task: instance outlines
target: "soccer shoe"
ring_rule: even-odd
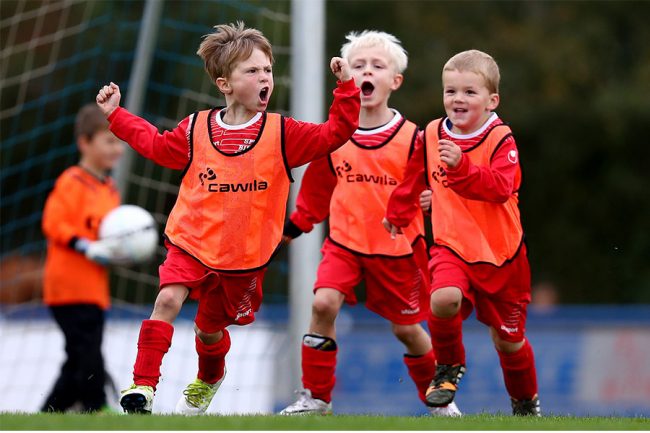
[[[121,406],[126,413],[133,414],[151,414],[154,395],[154,389],[150,386],[143,386],[132,384],[131,387],[121,392],[120,403]]]
[[[466,370],[465,366],[460,364],[454,365],[446,365],[442,364],[436,366],[436,372],[433,380],[426,393],[426,400],[428,405],[432,407],[442,407],[447,406],[453,401],[459,382]]]
[[[455,403],[451,402],[449,405],[441,407],[428,407],[429,411],[432,416],[439,417],[459,417],[463,415]]]
[[[332,404],[319,399],[313,398],[310,390],[305,389],[297,392],[299,396],[298,400],[281,411],[279,415],[328,415],[332,413]]]
[[[214,396],[225,378],[226,372],[224,368],[224,374],[221,379],[214,384],[209,384],[197,378],[194,382],[190,383],[185,389],[175,408],[175,413],[185,415],[201,415],[205,413],[209,406]]]
[[[513,415],[520,416],[534,416],[541,417],[541,411],[539,398],[536,394],[532,399],[528,400],[516,400],[511,397],[511,403]]]

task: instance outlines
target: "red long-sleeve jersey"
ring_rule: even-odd
[[[339,82],[334,92],[334,100],[330,108],[328,120],[321,124],[317,124],[299,121],[289,117],[285,118],[285,148],[288,166],[294,168],[326,155],[344,144],[357,128],[360,107],[359,90],[352,79],[345,82]],[[110,128],[115,135],[126,142],[143,156],[164,167],[183,171],[189,162],[190,147],[188,139],[189,117],[185,118],[175,129],[160,134],[154,125],[120,107],[109,116]],[[218,135],[223,133],[216,128],[213,131],[213,141],[218,140]]]
[[[471,163],[463,152],[459,166],[446,169],[449,187],[464,198],[494,202],[504,202],[520,188],[516,175],[518,168],[517,160],[518,154],[515,139],[510,135],[495,152],[489,166],[478,166]],[[417,139],[414,151],[407,165],[406,172],[403,182],[393,191],[389,200],[386,217],[390,223],[398,227],[403,227],[407,226],[419,210],[418,198],[420,193],[427,188],[425,168],[425,159],[423,133]],[[467,135],[460,135],[452,133],[449,128],[448,119],[443,120],[444,124],[441,138],[453,141],[464,151],[473,147],[482,141],[489,130],[495,126],[504,122],[494,113],[483,127],[474,133]],[[427,150],[437,152],[437,148]]]

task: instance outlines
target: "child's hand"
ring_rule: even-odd
[[[343,82],[351,80],[351,75],[350,68],[348,63],[345,59],[338,57],[333,57],[330,63],[330,67],[332,71],[339,81]]]
[[[438,150],[440,154],[440,158],[449,168],[453,168],[457,167],[461,160],[462,155],[462,151],[460,147],[453,142],[449,140],[441,139],[439,142]]]
[[[403,233],[402,229],[396,226],[395,226],[391,223],[385,218],[381,221],[385,229],[390,233],[391,239],[396,239],[396,235],[398,234],[402,234]]]
[[[429,211],[431,207],[432,197],[432,190],[428,189],[426,189],[420,194],[419,198],[419,202],[420,206],[424,212],[428,212]]]
[[[115,83],[111,82],[110,84],[103,87],[97,94],[96,99],[97,104],[102,111],[106,117],[109,117],[115,109],[119,107],[121,96],[119,88]]]

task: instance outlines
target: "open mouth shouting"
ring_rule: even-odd
[[[373,84],[367,81],[364,81],[361,86],[361,91],[364,97],[365,96],[371,96],[374,91],[375,88]]]
[[[268,103],[268,99],[270,95],[270,89],[268,86],[261,88],[259,95],[260,102],[263,104],[267,104]]]

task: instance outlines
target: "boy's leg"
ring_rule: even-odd
[[[505,385],[511,399],[514,414],[540,416],[536,371],[533,350],[525,335],[527,306],[530,301],[530,270],[524,246],[517,256],[509,263],[496,270],[489,268],[478,277],[488,282],[482,293],[477,293],[475,302],[477,319],[489,326],[492,338],[499,357],[504,376]]]
[[[432,344],[437,357],[436,373],[426,393],[426,400],[429,405],[435,407],[443,407],[452,403],[460,380],[465,372],[465,351],[462,339],[462,315],[460,308],[462,301],[462,291],[456,287],[444,287],[434,291],[431,296],[431,314],[427,321],[430,332]]]
[[[66,360],[62,366],[59,376],[41,409],[44,412],[63,412],[75,403],[78,397],[78,390],[76,384],[76,375],[79,370],[78,361],[78,355],[83,349],[76,338],[78,330],[77,317],[73,310],[73,306],[52,306],[50,310],[55,320],[63,332],[65,341]]]
[[[401,325],[393,323],[392,330],[394,334],[406,348],[406,352],[403,359],[409,374],[416,386],[420,400],[426,404],[425,394],[427,389],[435,374],[436,359],[429,336],[419,324],[409,325]]]
[[[532,415],[539,416],[540,412],[539,401],[537,397],[538,389],[534,356],[532,347],[527,339],[521,342],[513,343],[503,340],[499,337],[497,331],[491,327],[490,331],[496,347],[504,377],[505,386],[512,400],[513,412],[516,415]]]
[[[357,256],[326,239],[321,250],[323,257],[318,269],[309,332],[303,338],[301,347],[302,359],[301,363],[303,388],[297,401],[284,409],[279,413],[286,415],[310,413],[321,414],[332,413],[331,395],[336,381],[335,375],[337,352],[335,321],[343,302],[356,303],[354,288],[362,279],[362,270]]]
[[[214,396],[225,378],[226,372],[225,358],[231,347],[230,335],[226,327],[232,324],[245,325],[254,321],[255,313],[260,307],[262,299],[262,286],[265,269],[258,271],[235,275],[213,273],[201,283],[201,287],[196,290],[200,293],[194,329],[196,334],[195,345],[198,357],[198,371],[196,380],[188,385],[177,403],[175,412],[187,415],[199,415],[206,412]]]
[[[97,411],[102,409],[106,404],[106,396],[104,388],[106,376],[102,351],[102,347],[104,324],[104,311],[99,307],[92,305],[88,305],[79,313],[83,321],[83,326],[81,338],[83,339],[83,351],[81,355],[79,369],[80,376],[79,391],[80,400],[85,411]]]
[[[331,402],[331,394],[335,384],[335,376],[337,349],[335,326],[335,321],[345,298],[344,294],[337,290],[330,288],[321,288],[316,291],[312,307],[312,316],[309,331],[303,338],[302,347],[302,381],[304,389],[310,390],[313,398],[321,400],[327,403]]]
[[[161,288],[156,300],[152,314],[149,320],[144,320],[141,326],[138,342],[138,350],[133,372],[134,380],[132,387],[122,392],[120,403],[126,412],[133,413],[150,413],[153,400],[153,396],[160,377],[160,367],[164,356],[171,345],[173,330],[172,323],[176,318],[189,291],[185,286],[178,284],[173,284]]]

